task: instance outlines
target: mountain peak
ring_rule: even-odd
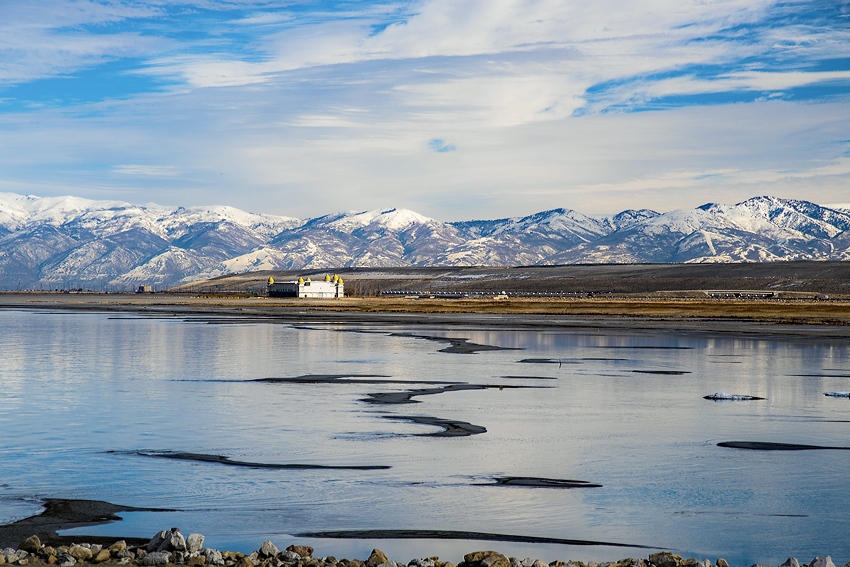
[[[172,207],[153,204],[135,205],[119,201],[97,201],[68,196],[47,198],[0,192],[0,288],[53,288],[58,280],[93,289],[115,286],[125,289],[141,282],[161,287],[238,271],[346,267],[465,265],[508,266],[538,264],[652,262],[737,262],[811,259],[850,260],[850,211],[820,206],[809,201],[760,196],[732,205],[711,203],[661,214],[647,209],[627,210],[614,215],[589,216],[567,208],[557,208],[520,217],[444,223],[407,209],[387,208],[330,214],[305,221],[293,218],[245,212],[229,206]]]

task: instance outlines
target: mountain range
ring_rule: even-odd
[[[228,206],[200,207],[173,207],[90,200],[74,197],[39,197],[0,192],[0,289],[131,289],[143,283],[159,289],[221,275],[262,270],[289,270],[352,267],[556,265],[560,264],[758,262],[800,260],[850,260],[850,205],[826,207],[807,201],[760,196],[732,205],[709,203],[696,208],[660,213],[646,209],[623,211],[614,215],[592,216],[561,208],[522,217],[445,223],[402,208],[340,213],[307,219],[248,213]]]

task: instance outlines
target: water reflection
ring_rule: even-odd
[[[285,544],[291,533],[350,529],[438,529],[647,544],[714,558],[721,555],[738,564],[779,563],[792,554],[803,560],[829,552],[838,565],[850,559],[845,482],[850,456],[844,451],[760,452],[717,447],[723,441],[775,442],[835,446],[847,445],[850,402],[821,395],[824,391],[849,390],[850,352],[842,342],[749,338],[656,332],[375,328],[300,328],[260,322],[221,325],[139,317],[2,311],[0,427],[3,438],[0,456],[0,520],[24,516],[32,507],[10,503],[33,497],[91,498],[133,506],[179,509],[173,513],[127,513],[123,522],[79,532],[144,537],[172,524],[206,535],[211,545],[248,551],[272,535]],[[438,552],[457,562],[460,553],[491,546],[517,556],[611,560],[645,553],[600,547],[580,548],[512,543],[310,540],[324,554],[364,558],[375,544],[400,560]],[[380,470],[239,469],[196,460],[151,459],[138,451],[221,455],[242,462],[388,466]],[[476,389],[456,388],[417,398],[415,406],[375,405],[361,401],[373,392],[403,397],[431,381],[507,387]],[[478,485],[502,477],[580,479],[603,487],[584,491]],[[252,380],[321,374],[379,375],[397,384],[258,382]],[[415,416],[481,425],[487,433],[455,438],[427,437],[435,426],[398,418]],[[447,345],[410,335],[443,337],[510,349],[464,354],[440,352]],[[716,403],[702,399],[715,391],[765,397],[763,401]]]

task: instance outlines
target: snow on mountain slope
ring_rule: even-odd
[[[512,265],[585,263],[706,262],[752,262],[809,259],[850,260],[850,211],[837,206],[825,207],[806,201],[759,196],[733,205],[710,203],[697,208],[663,213],[642,209],[592,217],[567,209],[554,209],[522,217],[445,223],[403,208],[329,214],[304,221],[295,218],[249,213],[227,206],[197,207],[167,207],[154,204],[136,205],[119,201],[96,201],[72,197],[41,198],[0,192],[0,289],[83,287],[94,289],[132,288],[142,283],[162,287],[235,272],[345,267]]]
[[[742,262],[834,258],[835,246],[828,242],[850,228],[850,215],[804,201],[784,200],[771,197],[757,197],[735,205],[707,204],[692,210],[676,210],[643,220],[613,232],[598,240],[550,257],[545,263],[660,262]]]

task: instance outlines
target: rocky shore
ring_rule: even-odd
[[[652,553],[645,559],[628,558],[613,562],[554,561],[547,563],[539,559],[508,557],[495,551],[478,551],[466,554],[459,564],[442,561],[437,557],[415,559],[405,562],[391,560],[381,551],[375,548],[366,560],[326,557],[314,557],[314,547],[292,544],[282,551],[270,541],[265,541],[259,549],[247,555],[241,552],[221,551],[204,546],[205,537],[200,534],[183,535],[177,527],[158,532],[146,545],[132,546],[121,540],[107,546],[99,544],[81,543],[54,547],[43,544],[37,535],[30,536],[16,548],[0,549],[0,565],[54,565],[60,567],[71,567],[88,564],[109,567],[117,565],[142,566],[184,565],[190,567],[220,566],[225,567],[731,567],[726,560],[719,558],[713,563],[708,559],[685,558],[668,551]],[[830,556],[822,556],[801,565],[796,558],[788,558],[780,567],[836,567]],[[755,563],[752,567],[767,567]]]

